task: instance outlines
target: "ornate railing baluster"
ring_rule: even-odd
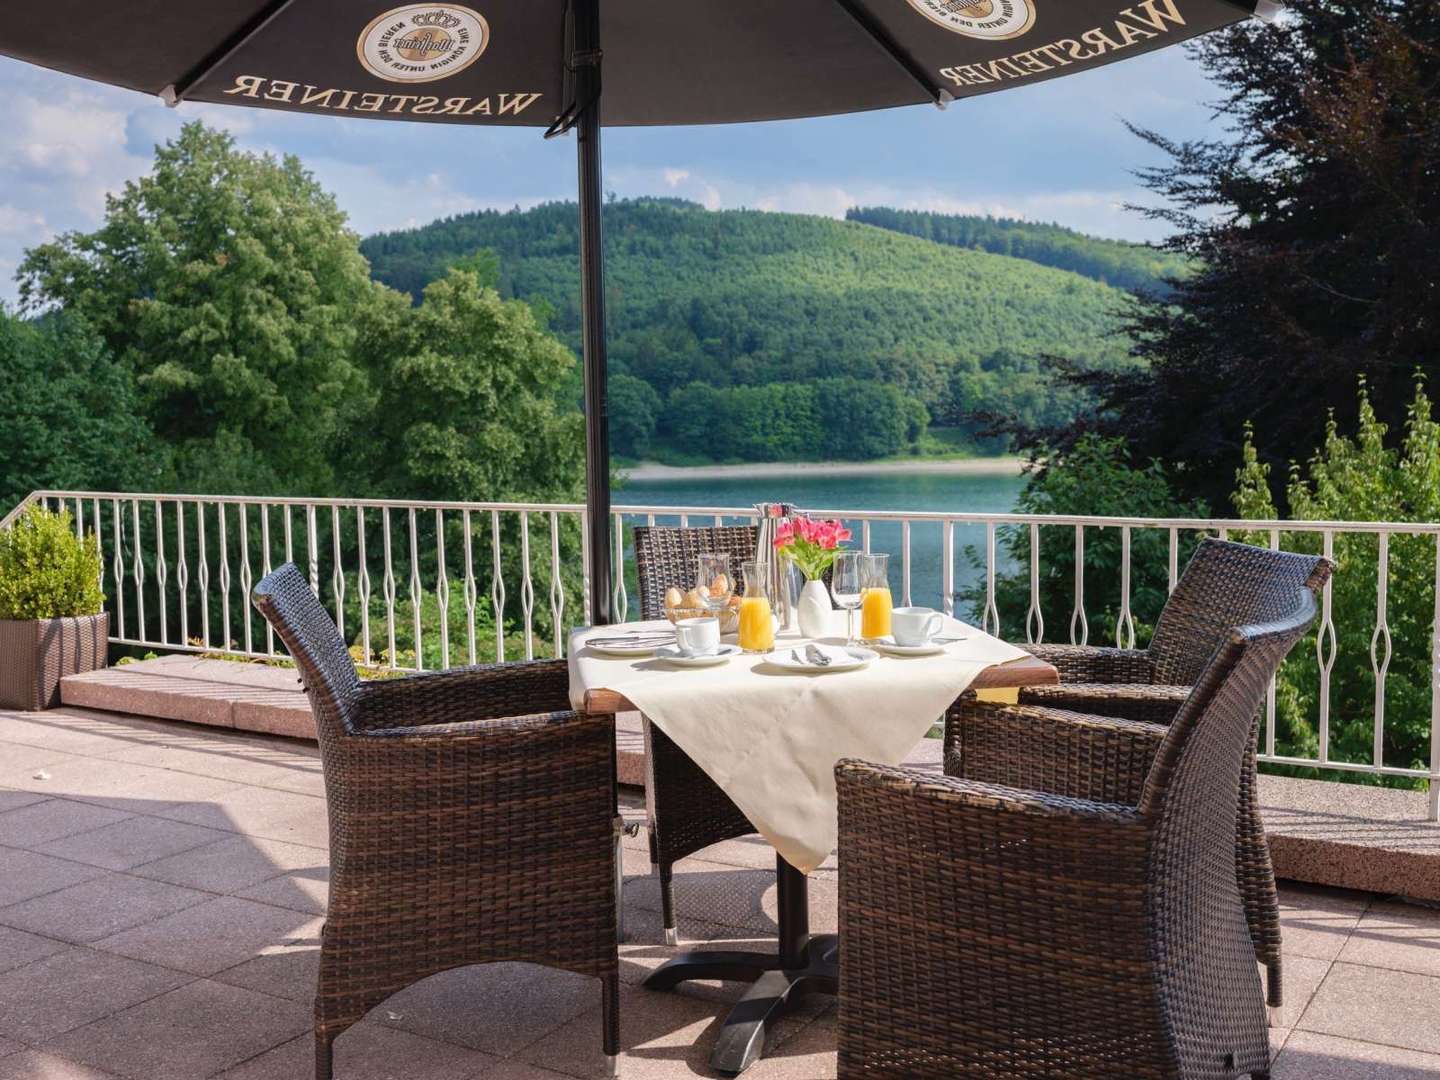
[[[1371,639],[1370,652],[1372,667],[1375,677],[1374,704],[1373,765],[1380,768],[1384,763],[1385,684],[1392,653],[1392,643],[1388,615],[1389,533],[1381,533],[1378,540],[1376,627]],[[1383,651],[1378,647],[1383,641]]]
[[[1431,656],[1431,687],[1430,772],[1428,783],[1428,807],[1430,820],[1440,822],[1440,535],[1437,535],[1434,583],[1434,596],[1435,600],[1432,627]]]
[[[551,579],[550,595],[554,656],[559,659],[565,655],[563,638],[564,628],[565,595],[560,564],[560,549],[558,512],[552,511],[549,516],[550,521]]]
[[[946,520],[942,527],[942,602],[944,613],[953,617],[955,610],[954,549],[955,525],[953,520]]]
[[[268,504],[262,503],[260,507],[261,513],[262,574],[267,577],[273,570],[272,560],[270,524],[270,508]],[[267,655],[276,656],[274,632],[267,619],[265,624],[266,632],[266,649]]]
[[[365,507],[356,506],[356,517],[358,561],[357,588],[360,610],[362,659],[367,667],[373,663],[370,622],[371,580],[368,567],[365,528]]]
[[[159,613],[160,643],[168,643],[167,592],[168,568],[164,539],[164,526],[161,500],[157,499],[153,501],[156,540],[156,550],[155,563],[157,590],[157,601]]]
[[[520,511],[522,572],[521,589],[521,607],[524,626],[525,654],[526,660],[534,659],[534,624],[533,620],[535,599],[534,587],[532,577],[529,520],[528,512]]]
[[[1272,675],[1268,683],[1265,708],[1265,745],[1270,746],[1274,744],[1276,727],[1278,719],[1277,706],[1277,677]],[[1270,530],[1270,549],[1276,551],[1280,550],[1280,535],[1278,530]]]
[[[314,505],[307,504],[304,508],[306,525],[306,544],[308,575],[311,589],[318,598],[320,594],[319,560],[318,549],[318,531],[316,509]]]
[[[190,645],[189,627],[188,596],[189,573],[185,525],[185,505],[183,501],[177,500],[175,507],[177,546],[176,577],[179,606],[180,640],[183,645]]]
[[[907,517],[901,524],[902,566],[902,591],[903,605],[908,607],[912,605],[911,574],[911,521]]]
[[[1320,625],[1317,631],[1316,642],[1317,662],[1319,666],[1318,738],[1319,742],[1318,759],[1321,763],[1329,762],[1331,694],[1331,679],[1338,649],[1338,644],[1333,618],[1333,581],[1328,579],[1322,592]],[[1326,529],[1322,535],[1322,551],[1324,556],[1333,561],[1334,553],[1334,532]],[[1274,754],[1274,749],[1271,745],[1269,753]]]
[[[492,569],[492,585],[491,594],[496,632],[496,661],[503,663],[505,659],[505,631],[504,614],[506,598],[506,592],[504,587],[501,552],[501,528],[499,511],[491,510]]]
[[[422,619],[423,597],[420,572],[417,511],[412,507],[408,512],[410,559],[410,595],[412,606],[412,627],[416,670],[425,670],[422,634]]]
[[[208,650],[211,645],[209,593],[210,577],[206,537],[205,506],[203,502],[196,501],[197,523],[197,538],[199,553],[198,573],[202,616],[202,645]]]
[[[339,505],[332,505],[331,525],[332,531],[332,592],[337,630],[343,639],[345,637],[344,605],[346,588],[343,565],[340,509]]]
[[[588,524],[588,512],[582,511],[580,515],[582,571],[582,585],[584,613],[584,620],[586,625],[592,624],[594,619],[594,609],[590,571],[591,559],[591,548]]]
[[[1121,589],[1121,605],[1116,627],[1116,644],[1118,648],[1134,649],[1136,639],[1134,623],[1131,611],[1131,599],[1132,577],[1131,569],[1132,535],[1130,526],[1122,526]]]
[[[222,649],[227,652],[233,647],[230,600],[231,586],[231,573],[228,542],[228,530],[226,504],[219,501],[216,505],[217,512],[220,553],[219,583],[221,590],[221,599],[223,634]]]
[[[476,619],[478,600],[478,587],[474,571],[472,518],[470,509],[465,509],[462,514],[465,572],[463,595],[466,613],[468,663],[474,666],[477,662],[477,634]]]
[[[1084,603],[1085,567],[1085,545],[1084,526],[1077,524],[1075,528],[1074,563],[1074,604],[1070,626],[1070,642],[1074,645],[1088,645],[1088,619]]]
[[[249,527],[246,503],[239,503],[238,510],[239,543],[241,554],[241,565],[240,574],[242,617],[244,640],[244,649],[247,654],[253,653],[253,621],[252,614],[253,606],[250,601],[253,585],[253,575],[249,551]]]
[[[996,525],[993,521],[986,523],[986,601],[982,625],[982,629],[996,637],[1000,636],[1000,618],[996,598],[996,580],[997,564],[996,541]]]
[[[1038,523],[1031,523],[1029,527],[1030,537],[1030,554],[1029,565],[1030,587],[1030,601],[1026,617],[1026,626],[1027,644],[1038,644],[1043,642],[1044,624],[1040,598],[1040,536]]]
[[[101,556],[98,574],[98,583],[101,593],[105,593],[106,573],[104,555],[102,521],[100,510],[100,501],[97,497],[92,502],[92,519],[94,523],[94,529]]]
[[[136,594],[136,608],[138,623],[138,639],[145,640],[147,634],[144,591],[145,577],[140,515],[140,500],[132,499],[130,503],[132,512],[133,544],[132,571]]]
[[[384,565],[383,590],[386,607],[387,642],[389,667],[393,670],[398,666],[396,639],[396,610],[397,588],[393,568],[392,535],[390,512],[389,507],[382,507],[383,545]]]
[[[450,666],[449,621],[448,617],[450,593],[446,563],[445,552],[443,510],[435,510],[437,570],[436,595],[440,618],[441,654],[441,667],[447,670]]]
[[[1167,592],[1173,592],[1178,582],[1178,528],[1171,526],[1168,531],[1168,575]]]
[[[112,517],[113,555],[112,574],[116,583],[115,587],[118,630],[119,635],[123,640],[126,636],[125,597],[125,580],[123,551],[124,543],[119,499],[111,499]],[[143,638],[143,632],[138,637]]]
[[[625,622],[628,616],[628,599],[624,568],[624,526],[623,515],[616,513],[615,517],[614,540],[614,560],[612,570],[613,584],[612,603],[612,610],[615,622]]]

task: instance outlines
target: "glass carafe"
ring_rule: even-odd
[[[774,648],[775,624],[773,609],[773,567],[769,561],[751,560],[742,564],[745,586],[739,610],[739,645],[746,653],[768,653]]]
[[[888,554],[867,554],[862,557],[862,615],[861,638],[872,641],[887,637],[891,634],[893,605],[888,578]]]

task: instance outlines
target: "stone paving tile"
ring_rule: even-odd
[[[334,1072],[345,1080],[413,1080],[430,1077],[463,1080],[492,1075],[488,1070],[500,1063],[500,1059],[469,1049],[428,1039],[394,1028],[363,1021],[340,1035],[334,1046]],[[308,1034],[260,1055],[221,1075],[220,1080],[293,1080],[313,1074],[314,1038]]]
[[[748,1080],[833,1080],[837,1075],[837,1017],[833,1008],[803,1027],[791,1037],[768,1049],[767,1055],[744,1073]]]
[[[311,914],[322,915],[326,912],[328,897],[328,867],[315,866],[276,877],[237,893],[242,897]]]
[[[1271,1010],[1270,1020],[1272,1031],[1278,1028],[1287,1032],[1298,1022],[1331,968],[1331,962],[1307,957],[1295,956],[1285,956],[1282,963],[1283,1003],[1280,1008]]]
[[[45,800],[48,796],[29,791],[6,788],[0,788],[0,814],[5,812]]]
[[[495,1067],[481,1074],[482,1080],[573,1080],[572,1077],[514,1059],[503,1061]]]
[[[7,846],[35,849],[43,847],[52,841],[126,820],[130,814],[68,799],[49,799],[0,814],[0,843]]]
[[[8,906],[101,876],[105,872],[101,869],[54,858],[34,852],[0,847],[0,912]],[[6,921],[0,913],[0,925]],[[47,932],[43,926],[41,932]]]
[[[94,942],[95,948],[143,960],[201,976],[209,976],[259,956],[269,944],[290,942],[316,942],[322,920],[305,914],[233,897],[220,897]]]
[[[320,760],[280,751],[266,743],[244,739],[213,740],[188,739],[180,743],[167,742],[129,748],[110,756],[111,760],[211,777],[248,785],[287,789],[300,785],[308,791],[315,778],[321,776]]]
[[[0,758],[0,784],[8,788],[46,793],[47,780],[37,778],[37,774],[49,774],[50,770],[63,764],[86,759],[46,748],[6,742]]]
[[[71,947],[66,943],[50,938],[0,926],[0,974],[66,950]]]
[[[168,991],[190,981],[190,976],[146,963],[77,947],[0,975],[0,1034],[33,1045]]]
[[[112,716],[86,711],[61,709],[37,713],[0,713],[0,741],[25,745],[77,755],[104,756],[117,753],[164,736],[164,728],[159,724],[137,718],[118,720]]]
[[[1440,1076],[1440,1056],[1301,1031],[1296,1032],[1272,1067],[1272,1080],[1437,1080]]]
[[[328,847],[328,830],[326,804],[323,799],[274,789],[237,786],[221,796],[157,811],[162,816],[257,837],[319,848]]]
[[[1279,889],[1281,914],[1282,946],[1283,953],[1325,960],[1335,960],[1370,903],[1371,897],[1367,894],[1286,883]]]
[[[309,936],[300,934],[267,944],[260,949],[254,957],[214,975],[215,981],[307,1004],[313,1003],[316,988],[320,953],[319,929],[323,922],[318,919],[307,925],[313,929]]]
[[[133,868],[134,875],[178,885],[226,894],[240,892],[289,872],[328,873],[328,859],[325,851],[311,847],[233,834],[225,840]]]
[[[37,846],[41,853],[111,870],[124,870],[223,839],[229,834],[189,824],[145,816],[133,816],[112,824]]]
[[[1336,962],[1299,1021],[1286,1049],[1292,1046],[1302,1030],[1440,1055],[1440,1024],[1436,1024],[1437,1004],[1440,1000],[1440,978]]]
[[[130,1080],[197,1080],[236,1066],[311,1029],[312,1013],[306,1006],[206,980],[198,980],[62,1035],[43,1048],[88,1065],[104,1068]]]
[[[1339,956],[1340,961],[1440,977],[1440,909],[1392,901],[1381,901],[1370,906],[1346,942]]]
[[[108,871],[98,877],[0,910],[0,924],[44,934],[76,943],[89,943],[210,899],[206,893]]]
[[[517,963],[498,963],[449,971],[432,977],[395,995],[369,1014],[372,1021],[503,1057],[511,1056],[517,1051],[540,1040],[585,1011],[599,1007],[600,980],[558,970]]]
[[[52,794],[131,812],[156,814],[181,804],[220,799],[225,795],[242,789],[241,785],[222,779],[165,769],[130,764],[120,767],[110,759],[94,757],[77,757],[48,768],[50,779],[37,789]]]
[[[19,1052],[25,1049],[24,1045],[15,1041],[0,1037],[0,1058]]]
[[[114,1080],[112,1074],[40,1051],[31,1051],[0,1059],[0,1080]]]

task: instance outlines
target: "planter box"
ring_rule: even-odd
[[[0,621],[0,708],[34,711],[56,707],[60,704],[59,686],[62,676],[104,668],[107,659],[108,613],[93,616],[30,621]]]

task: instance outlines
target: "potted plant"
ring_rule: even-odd
[[[822,637],[829,630],[829,615],[833,607],[823,577],[834,563],[840,545],[851,539],[852,534],[839,520],[815,520],[802,515],[797,515],[780,522],[776,530],[774,545],[777,553],[798,569],[806,581],[802,589],[797,607],[799,630],[807,637]]]
[[[101,559],[98,540],[93,534],[77,538],[69,512],[53,513],[34,505],[7,530],[0,531],[0,707],[35,711],[59,705],[59,683],[64,676],[105,667],[109,618],[103,609],[104,595],[100,587]]]

